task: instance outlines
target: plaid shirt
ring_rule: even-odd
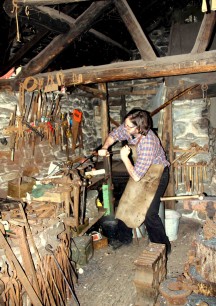
[[[137,157],[134,167],[134,171],[139,178],[143,177],[149,168],[151,164],[161,164],[165,167],[170,165],[166,158],[165,153],[162,147],[159,139],[152,130],[149,130],[148,134],[145,136],[138,137],[134,139],[129,135],[126,129],[123,124],[114,130],[109,134],[115,141],[120,141],[127,140],[129,145],[136,145]]]

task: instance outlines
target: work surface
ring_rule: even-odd
[[[85,267],[83,267],[83,274],[79,274],[79,283],[75,289],[81,306],[134,306],[135,297],[136,293],[133,281],[135,270],[134,260],[136,260],[142,252],[148,242],[147,235],[145,238],[139,239],[139,244],[134,240],[133,244],[128,246],[124,246],[114,251],[110,246],[99,250],[96,250],[93,257]],[[167,266],[167,278],[174,277],[182,274],[184,270],[184,265],[187,260],[187,253],[190,248],[190,246],[195,237],[198,229],[203,225],[194,219],[184,217],[181,217],[178,235],[178,239],[172,242],[172,252],[168,259]],[[211,302],[210,306],[216,306],[216,299],[215,302]],[[194,302],[187,305],[193,306],[198,305]]]

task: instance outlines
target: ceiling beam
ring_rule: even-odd
[[[64,14],[56,10],[49,7],[41,6],[37,6],[39,7],[30,7],[28,10],[28,15],[26,15],[24,8],[21,13],[18,15],[24,20],[22,21],[27,21],[32,23],[37,26],[42,26],[46,29],[50,31],[55,32],[58,34],[65,33],[69,31],[70,29],[70,23],[65,17],[64,19]]]
[[[15,4],[17,4],[19,6],[30,6],[47,5],[52,5],[59,4],[83,2],[103,1],[105,0],[15,0]]]
[[[47,35],[49,31],[44,29],[44,31],[39,31],[31,40],[26,42],[14,55],[5,65],[1,67],[1,71],[0,75],[3,75],[13,67],[14,67],[16,63],[20,61],[20,60],[29,50],[33,48],[33,46],[37,44],[41,39]]]
[[[50,17],[56,19],[54,20],[58,20],[58,19],[62,22],[64,22],[70,26],[71,30],[75,25],[76,19],[72,18],[71,16],[67,15],[63,12],[60,12],[52,8],[50,8],[41,6],[37,9],[44,13],[48,14]],[[106,41],[104,42],[110,43],[115,46],[121,49],[127,53],[131,55],[133,53],[127,49],[120,44],[109,37],[93,29],[90,29],[89,32],[101,40]]]
[[[61,71],[64,75],[64,82],[67,87],[82,84],[87,84],[94,83],[115,81],[135,79],[165,77],[169,76],[193,74],[216,71],[216,50],[212,51],[209,51],[192,55],[190,54],[186,54],[170,56],[159,58],[153,61],[145,61],[141,60],[122,62],[110,63],[112,64],[97,66],[90,66],[70,69]],[[20,82],[24,80],[16,78],[12,80],[0,80],[0,90],[17,90]],[[43,73],[35,75],[34,78],[38,80],[43,78],[46,85],[49,76],[56,77],[57,71],[53,72]],[[203,74],[203,83],[206,84],[205,74]],[[215,79],[213,78],[209,81],[215,83]]]
[[[211,39],[214,32],[215,25],[216,21],[216,12],[214,11],[209,12],[211,13],[207,13],[205,14],[202,22],[194,45],[192,50],[191,51],[192,54],[204,52],[207,48],[209,45]]]
[[[152,60],[156,59],[156,55],[153,49],[145,35],[141,27],[131,9],[128,4],[126,0],[114,0],[115,5],[120,15],[132,37],[140,53],[142,59],[145,60]]]
[[[37,24],[37,27],[38,33],[29,41],[24,44],[14,55],[7,63],[6,65],[2,66],[0,75],[2,75],[8,71],[18,62],[19,62],[22,57],[32,48],[44,37],[50,32],[50,31],[44,28],[43,29],[43,25],[39,26]],[[92,28],[88,32],[93,35],[99,39],[120,49],[127,53],[127,54],[132,55],[132,51],[129,50],[114,40],[100,32]],[[53,13],[56,19],[59,15],[59,19],[60,18],[69,24],[71,28],[73,27],[76,20],[68,15],[65,15],[72,9],[63,9],[63,11],[62,12],[58,12],[58,15],[54,14],[56,10],[52,8],[49,8],[49,12],[52,17]],[[40,9],[43,7],[39,7]]]
[[[22,69],[22,70],[18,76],[18,78],[23,78],[29,75],[33,75],[42,71],[66,48],[78,37],[84,32],[89,30],[94,22],[111,4],[113,2],[110,0],[102,1],[92,3],[88,9],[82,14],[78,17],[74,23],[74,26],[67,33],[56,36],[46,48],[45,48],[25,66]]]

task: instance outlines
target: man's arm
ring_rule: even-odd
[[[102,149],[108,150],[107,149],[115,142],[114,139],[110,136],[108,136],[104,143],[103,147],[102,145]]]
[[[107,151],[110,146],[116,141],[109,135],[105,141],[104,144],[100,150],[98,150],[98,155],[101,156],[106,156],[108,152]]]
[[[131,162],[128,156],[129,155],[131,150],[129,146],[125,145],[127,146],[124,146],[121,150],[120,155],[121,153],[121,158],[124,163],[127,170],[129,174],[132,178],[134,181],[138,182],[140,179],[141,178],[137,176],[134,170],[134,167]]]

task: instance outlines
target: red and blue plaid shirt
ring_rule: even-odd
[[[128,133],[126,129],[123,124],[114,130],[109,134],[115,141],[120,141],[127,140],[129,145],[136,145],[137,157],[136,161],[134,165],[134,170],[136,174],[139,178],[143,177],[149,168],[151,164],[161,164],[165,167],[170,165],[166,158],[165,153],[163,149],[159,139],[153,131],[150,129],[146,136],[137,137],[133,139]]]

